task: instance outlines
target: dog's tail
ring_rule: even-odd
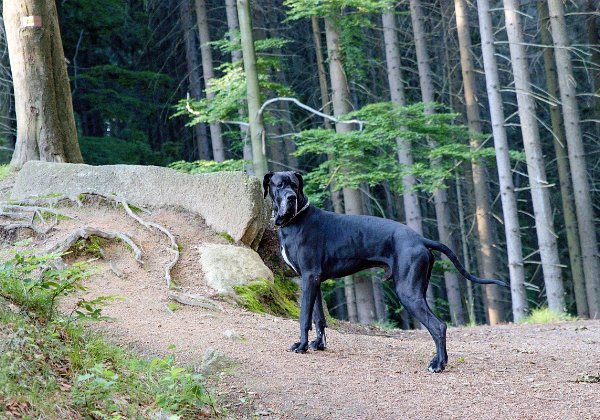
[[[445,245],[441,243],[424,238],[424,244],[427,248],[439,251],[445,254],[459,271],[463,277],[473,282],[481,284],[494,284],[509,288],[508,284],[500,280],[494,279],[485,279],[477,277],[471,274],[466,270],[458,259],[455,253],[449,248]]]

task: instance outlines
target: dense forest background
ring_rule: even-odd
[[[454,324],[515,321],[534,308],[548,306],[553,310],[583,317],[599,317],[600,277],[596,236],[599,209],[600,71],[600,5],[595,1],[499,1],[271,0],[250,2],[251,33],[244,33],[244,1],[182,0],[56,0],[56,7],[69,78],[77,134],[84,162],[95,165],[118,164],[167,165],[193,173],[214,170],[246,170],[261,176],[253,117],[261,120],[258,142],[271,170],[294,170],[304,174],[312,203],[337,212],[370,214],[402,221],[427,236],[446,243],[457,252],[467,269],[482,276],[511,280],[511,291],[466,284],[443,259],[436,263],[427,301],[442,318]],[[326,282],[324,288],[330,311],[337,317],[365,323],[392,323],[406,328],[416,325],[398,304],[379,270],[373,270],[354,277]],[[8,164],[18,139],[13,84],[4,27],[0,35],[0,159]],[[261,112],[252,111],[251,81],[259,81]],[[256,57],[255,66],[248,66],[248,38]]]

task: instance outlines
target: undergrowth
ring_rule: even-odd
[[[0,266],[0,417],[33,418],[188,418],[215,413],[210,395],[204,389],[202,376],[177,365],[173,354],[151,360],[136,358],[124,350],[107,342],[100,336],[84,329],[79,319],[102,319],[102,305],[115,298],[108,296],[88,301],[80,299],[69,316],[61,315],[56,309],[56,298],[80,290],[86,290],[80,281],[89,275],[90,267],[82,263],[62,269],[47,269],[58,256],[54,255],[39,256],[29,252],[13,252],[6,263]]]
[[[531,314],[526,317],[520,321],[520,323],[527,324],[546,324],[554,322],[563,321],[573,321],[578,319],[566,313],[561,313],[550,310],[547,306],[542,308],[532,310]]]

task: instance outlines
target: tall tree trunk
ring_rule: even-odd
[[[573,199],[572,183],[566,146],[567,142],[565,136],[563,119],[558,104],[552,103],[550,107],[550,112],[554,147],[556,156],[561,193],[562,206],[565,223],[571,270],[574,288],[577,311],[578,316],[588,318],[589,314],[585,285],[585,276],[582,264],[580,243],[575,205]],[[540,32],[542,45],[548,46],[543,51],[544,67],[548,93],[551,98],[559,98],[559,91],[555,59],[553,49],[551,48],[552,42],[549,26],[548,4],[544,1],[539,1],[537,5],[540,23]]]
[[[226,8],[226,16],[230,43],[234,45],[239,43],[239,27],[237,11],[236,0],[225,0]],[[248,127],[242,125],[240,128],[240,133],[243,144],[243,159],[248,162],[253,162],[251,142],[248,139]],[[241,62],[243,58],[241,49],[236,48],[231,51],[231,59],[232,63]],[[238,113],[242,121],[245,116],[245,112],[244,108],[239,108]],[[249,165],[245,168],[248,173],[253,174],[254,170],[252,165]]]
[[[563,4],[561,0],[548,0],[548,5],[560,93],[570,166],[573,179],[575,204],[580,236],[583,266],[585,276],[588,305],[591,318],[600,318],[600,265],[597,240],[587,172],[580,122],[572,64],[569,51],[570,47],[570,42],[567,35]]]
[[[3,14],[12,73],[15,98],[15,108],[17,120],[17,138],[11,165],[14,169],[20,169],[28,160],[40,160],[54,162],[83,162],[78,143],[69,82],[57,15],[55,1],[29,0],[3,1]]]
[[[592,76],[591,81],[592,92],[594,95],[593,99],[594,109],[594,118],[600,121],[600,92],[600,41],[599,28],[597,23],[598,13],[600,10],[600,5],[597,0],[588,0],[586,6],[586,11],[588,14],[587,22],[588,36],[588,44],[591,49],[591,60],[592,66],[590,66],[589,70]],[[596,135],[600,137],[600,124],[595,123]]]
[[[507,246],[508,264],[510,279],[513,320],[517,322],[527,315],[528,305],[525,287],[525,281],[521,239],[517,205],[510,162],[508,142],[504,123],[505,119],[495,52],[492,23],[488,0],[477,0],[479,22],[484,68],[493,135],[500,189]]]
[[[434,103],[434,90],[425,37],[424,22],[424,18],[421,5],[420,0],[410,0],[410,11],[413,29],[417,58],[419,77],[423,103]],[[448,204],[447,191],[444,189],[439,189],[433,192],[436,214],[438,233],[440,241],[444,243],[456,251],[455,241],[451,234],[450,219],[450,215]],[[457,273],[445,271],[444,276],[452,323],[456,325],[464,324],[464,314],[460,292],[460,287]],[[433,113],[434,111],[432,107],[426,107],[426,112]],[[433,306],[431,296],[428,296],[428,305]],[[436,147],[433,142],[430,147]],[[437,163],[432,162],[433,166]]]
[[[250,15],[249,0],[237,0],[237,7],[243,57],[245,75],[246,75],[248,112],[250,127],[250,135],[252,144],[252,148],[254,175],[262,179],[267,171],[267,161],[263,147],[264,126],[261,117],[258,113],[260,106],[260,93],[258,80],[258,76]]]
[[[553,213],[551,208],[548,185],[546,176],[537,120],[529,73],[528,61],[525,50],[519,11],[516,0],[503,0],[504,4],[505,22],[509,41],[511,61],[515,85],[521,130],[525,152],[535,220],[536,230],[549,308],[554,311],[561,312],[565,311],[564,291],[556,238],[553,225]]]
[[[473,64],[471,56],[471,39],[465,0],[455,0],[455,12],[460,54],[460,58],[463,82],[463,89],[469,130],[475,134],[470,140],[470,148],[474,153],[482,147],[480,139],[482,134],[481,119],[477,99]],[[482,159],[475,159],[471,162],[476,206],[476,223],[482,260],[483,278],[495,278],[497,274],[497,263],[495,253],[493,249],[493,243],[495,236],[495,227],[492,221],[487,169]],[[504,321],[504,310],[500,286],[494,285],[486,285],[484,290],[487,298],[489,323],[494,325]]]
[[[192,10],[190,0],[181,0],[179,3],[179,12],[180,22],[184,40],[190,93],[191,97],[195,99],[201,99],[202,95],[201,79],[199,69],[197,47],[195,35],[193,31],[192,14]],[[206,125],[202,122],[193,126],[195,147],[197,150],[198,158],[204,160],[210,160],[210,148]]]
[[[210,89],[210,83],[214,76],[212,53],[210,43],[210,37],[205,0],[195,0],[197,22],[204,81],[207,98],[212,101],[215,95]],[[221,162],[225,160],[225,153],[221,128],[219,123],[210,123],[210,129],[213,158],[216,162]]]
[[[404,107],[406,102],[402,78],[400,55],[397,38],[395,16],[393,12],[389,11],[382,15],[382,21],[386,54],[386,59],[389,89],[390,87],[390,101]],[[407,174],[403,176],[403,200],[406,222],[409,227],[421,235],[423,234],[421,208],[420,208],[418,196],[414,189],[417,183],[416,179],[414,175]],[[401,165],[405,167],[411,167],[413,163],[410,140],[397,138],[398,152],[398,159]]]
[[[348,84],[346,78],[341,58],[340,35],[337,27],[329,19],[325,19],[327,45],[332,92],[332,99],[334,116],[338,117],[347,113],[351,110]],[[369,277],[360,275],[354,275],[353,280],[358,322],[366,324],[374,322],[376,318],[376,311],[373,292],[373,286]],[[362,198],[359,191],[347,188],[343,188],[344,205],[346,214],[362,214]],[[353,130],[351,124],[336,123],[336,130],[339,134]],[[352,301],[348,300],[349,316],[351,312]],[[347,298],[353,294],[348,290]],[[348,280],[347,285],[352,284]]]

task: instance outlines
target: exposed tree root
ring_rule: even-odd
[[[165,266],[164,278],[169,288],[172,282],[171,271],[180,259],[179,247],[173,234],[163,226],[154,222],[146,221],[134,212],[129,204],[122,198],[116,195],[109,195],[93,192],[87,192],[76,195],[64,195],[32,199],[15,202],[0,202],[0,215],[19,220],[24,222],[19,224],[15,223],[0,227],[9,230],[19,227],[29,228],[38,233],[48,233],[35,227],[33,223],[36,216],[45,224],[47,224],[44,214],[51,214],[57,217],[74,218],[49,206],[56,205],[64,199],[74,203],[81,208],[84,204],[81,199],[82,196],[96,197],[123,207],[126,213],[140,224],[149,230],[156,229],[168,237],[171,245],[167,248],[173,255],[171,262]],[[134,251],[137,261],[141,263],[141,251],[127,235],[117,232],[103,231],[89,227],[85,227],[76,231],[61,243],[54,247],[52,252],[66,252],[78,239],[93,236],[97,236],[109,239],[119,238],[128,244]],[[150,215],[148,210],[136,205],[135,208]],[[38,206],[42,202],[47,206]],[[28,212],[34,213],[30,216]]]
[[[66,252],[80,239],[87,239],[91,236],[95,236],[107,239],[118,239],[123,241],[131,248],[134,253],[134,258],[139,264],[143,264],[142,257],[142,251],[129,236],[121,232],[115,231],[107,231],[87,226],[78,229],[72,233],[63,240],[48,250],[48,253],[57,253],[62,254]]]
[[[9,231],[15,230],[21,228],[29,229],[39,235],[43,235],[47,233],[49,231],[47,230],[43,230],[36,226],[32,223],[22,222],[18,222],[16,223],[12,223],[1,225],[0,224],[0,229],[8,232]]]
[[[165,278],[167,287],[170,287],[172,279],[170,273],[172,269],[178,261],[180,256],[179,248],[175,238],[173,234],[167,229],[161,225],[153,222],[149,222],[144,220],[132,211],[128,203],[123,200],[118,201],[123,207],[128,215],[134,219],[143,226],[151,230],[154,228],[160,231],[168,237],[172,245],[167,249],[173,253],[174,257],[170,263],[165,267]]]
[[[219,304],[204,296],[197,294],[193,294],[175,291],[171,291],[168,295],[168,298],[182,304],[192,306],[196,306],[215,311],[222,312],[224,311],[224,308]]]

